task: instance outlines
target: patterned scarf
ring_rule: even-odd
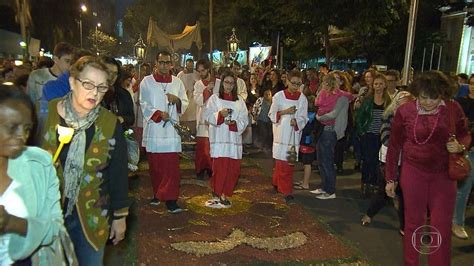
[[[68,152],[63,174],[65,182],[65,195],[68,199],[68,203],[66,211],[66,216],[70,215],[77,201],[81,185],[81,182],[84,175],[83,171],[86,146],[86,131],[96,120],[99,114],[100,107],[98,106],[88,113],[85,118],[80,118],[72,105],[72,92],[70,92],[61,100],[65,109],[65,115],[64,119],[67,125],[75,130],[75,133],[71,142]]]

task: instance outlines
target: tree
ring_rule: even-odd
[[[114,55],[118,55],[115,53],[117,44],[117,40],[113,37],[99,30],[90,30],[89,34],[87,38],[92,43],[93,51],[99,55],[116,56]]]
[[[347,59],[352,60],[364,58],[370,63],[375,62],[401,66],[405,47],[408,18],[408,0],[317,0],[295,0],[291,1],[279,0],[235,0],[231,1],[214,1],[214,48],[224,50],[228,47],[226,41],[234,26],[243,49],[252,45],[255,41],[268,45],[275,44],[275,37],[279,32],[281,44],[285,50],[285,58],[289,60],[305,60],[317,57],[325,57],[329,60],[334,59]],[[165,1],[139,0],[126,12],[125,27],[134,38],[138,37],[138,31],[144,36],[151,15],[167,33],[179,33],[187,22],[192,24],[199,19],[201,24],[204,46],[203,50],[207,52],[209,48],[209,19],[208,1],[193,1],[187,0]],[[439,17],[436,6],[444,0],[421,1],[416,37],[417,45],[439,30],[439,24],[428,20],[429,16]],[[342,30],[344,34],[334,36],[333,29]]]
[[[77,45],[79,44],[79,26],[78,28],[79,8],[80,4],[79,0],[69,0],[66,5],[63,1],[53,0],[44,0],[40,1],[31,1],[31,9],[35,12],[32,12],[33,25],[32,36],[41,40],[41,46],[51,51],[56,43],[64,41]]]
[[[129,6],[124,17],[124,29],[129,37],[136,40],[140,34],[145,38],[147,33],[149,18],[152,17],[163,30],[170,34],[180,33],[186,24],[194,25],[196,21],[195,11],[200,1],[184,0],[167,1],[163,0],[136,0],[133,5]]]

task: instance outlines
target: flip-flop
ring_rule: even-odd
[[[295,186],[304,184],[303,183],[303,181],[297,181],[292,184]]]
[[[310,188],[308,187],[306,188],[301,185],[303,184],[295,184],[293,187],[294,189],[299,190],[309,190]]]

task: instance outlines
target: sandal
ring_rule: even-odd
[[[305,187],[301,184],[295,184],[293,187],[294,189],[299,190],[308,190],[310,189],[308,185],[308,187]]]
[[[303,181],[296,181],[292,183],[294,184],[292,185],[296,185],[294,186],[298,185],[302,185],[303,183]]]

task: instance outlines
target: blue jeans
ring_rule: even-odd
[[[361,147],[360,138],[358,134],[355,131],[350,135],[351,143],[353,146],[354,158],[356,163],[359,164],[360,164],[361,160]]]
[[[318,140],[317,145],[317,152],[318,164],[322,181],[322,188],[326,193],[331,194],[335,194],[336,178],[336,171],[334,165],[335,161],[334,160],[335,148],[337,141],[337,137],[335,131],[323,130]]]
[[[361,153],[362,157],[361,172],[362,183],[364,184],[377,185],[377,183],[379,172],[379,150],[381,145],[380,136],[379,134],[370,133],[366,133],[360,137],[361,141]]]
[[[455,208],[453,218],[453,223],[458,224],[456,225],[464,226],[465,212],[470,192],[474,182],[474,152],[469,152],[469,157],[471,164],[471,170],[470,174],[467,179],[461,182],[458,181],[456,200]]]
[[[71,215],[65,218],[65,226],[67,230],[74,245],[74,249],[80,266],[84,265],[90,266],[103,265],[104,247],[101,247],[97,252],[87,240],[83,232],[82,228],[76,209],[74,209]]]

